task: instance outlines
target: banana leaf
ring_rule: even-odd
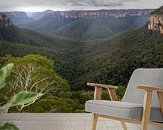
[[[12,107],[17,106],[21,106],[22,108],[30,105],[33,103],[43,95],[42,93],[31,92],[23,91],[24,92],[20,92],[11,98],[11,100],[6,104],[0,108],[0,113],[2,113],[8,111],[9,108]]]
[[[12,64],[9,64],[4,67],[0,69],[0,89],[5,86],[5,81],[6,77],[10,74],[14,65],[15,64],[10,63]]]

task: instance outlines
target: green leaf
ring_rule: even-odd
[[[6,111],[11,107],[16,106],[21,106],[25,107],[28,106],[33,103],[43,95],[42,93],[31,92],[23,91],[24,92],[19,92],[19,93],[12,97],[10,101],[2,107],[0,109],[0,113],[2,113]]]
[[[0,88],[4,87],[5,85],[5,81],[6,77],[11,73],[14,63],[13,65],[12,63],[7,65],[1,69],[0,70]]]
[[[10,107],[14,106],[23,105],[27,105],[32,103],[36,101],[35,100],[39,99],[43,94],[41,93],[32,92],[22,91],[24,92],[19,92],[19,93],[12,97],[11,102],[10,100],[11,106]]]
[[[19,130],[14,124],[6,123],[2,126],[0,126],[0,130]]]

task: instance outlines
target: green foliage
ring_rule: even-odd
[[[10,42],[4,41],[0,41],[0,47],[1,53],[0,51],[0,56],[5,56],[3,55],[9,54],[15,57],[20,57],[24,56],[28,54],[40,54],[45,55],[54,59],[56,56],[56,55],[58,56],[56,49],[41,47],[37,47],[23,44]],[[1,66],[4,64],[0,63],[2,64]]]
[[[0,126],[0,130],[19,130],[14,124],[8,123],[6,123],[2,126]]]
[[[21,110],[22,109],[27,106],[31,105],[33,103],[43,95],[42,93],[31,92],[27,92],[23,91],[25,92],[20,92],[12,97],[10,101],[6,104],[4,106],[0,107],[0,113],[4,112],[10,108],[11,107],[17,106],[21,106]]]
[[[75,77],[72,83],[73,84],[75,89],[73,90],[81,89],[85,88],[86,82],[95,82],[100,83],[126,86],[133,71],[138,68],[159,68],[163,67],[163,59],[162,55],[163,49],[163,39],[162,35],[156,32],[153,34],[145,28],[140,28],[142,29],[139,29],[123,33],[116,37],[107,41],[101,42],[103,43],[86,44],[84,48],[79,48],[83,50],[79,52],[81,54],[75,53],[77,54],[73,57],[75,62],[76,61],[80,61],[73,67],[77,66],[77,70],[76,68],[74,72],[70,72],[76,76],[73,77]],[[68,66],[72,66],[72,62],[66,65]],[[65,68],[65,72],[67,72],[67,69]]]
[[[119,99],[121,101],[126,91],[126,87],[122,86],[120,86],[116,89],[116,93],[118,97],[118,101]]]
[[[14,95],[8,103],[1,107],[0,108],[0,113],[2,113],[8,111],[9,108],[12,107],[17,106],[21,106],[21,110],[22,109],[27,106],[31,105],[33,103],[43,95],[42,93],[30,92],[19,92],[18,94]]]
[[[30,45],[36,47],[43,47],[47,48],[53,47],[62,49],[63,46],[69,46],[69,44],[74,45],[78,44],[78,42],[74,40],[58,36],[52,35],[54,36],[45,35],[38,33],[25,29],[21,29],[14,26],[10,26],[12,27],[6,28],[4,27],[0,28],[0,40],[3,41],[14,42],[20,44]]]
[[[8,65],[0,69],[0,89],[5,86],[5,80],[7,76],[11,73],[13,66],[13,64],[8,64]]]
[[[12,84],[17,80],[19,84],[16,84],[17,88],[17,89],[26,90],[30,91],[36,89],[38,85],[40,87],[36,90],[40,91],[40,89],[45,89],[46,91],[50,89],[50,90],[57,89],[63,89],[61,90],[68,88],[69,86],[66,80],[65,80],[58,76],[55,72],[54,62],[46,57],[39,55],[34,55],[30,54],[20,58],[16,58],[11,56],[7,56],[0,58],[0,64],[1,62],[5,64],[8,62],[12,62],[16,64],[15,65],[12,75],[9,77],[10,79],[9,83],[13,83]],[[24,88],[20,87],[20,83],[22,85],[27,88]],[[9,84],[8,84],[11,88],[14,87]],[[22,82],[19,81],[20,79]],[[30,81],[27,80],[31,79],[30,80]],[[33,86],[33,89],[32,88]]]
[[[40,102],[43,102],[43,105],[37,104],[38,100],[34,105],[33,103],[31,108],[27,106],[34,102],[30,102],[35,98],[39,98],[43,95],[37,95],[37,92],[41,93],[45,93],[45,95],[58,93],[62,91],[66,91],[69,87],[68,82],[56,74],[54,65],[54,61],[51,60],[44,56],[30,54],[23,57],[13,57],[9,55],[0,58],[0,64],[6,64],[12,62],[15,64],[13,71],[9,77],[8,78],[7,83],[5,88],[0,92],[2,96],[0,99],[1,101],[5,102],[5,99],[12,99],[8,103],[1,108],[4,112],[9,106],[13,106],[10,110],[11,112],[14,111],[24,111],[22,112],[34,110],[33,111],[33,112],[37,112],[42,110],[46,111],[45,105],[44,104],[51,102],[53,102],[51,98],[47,97],[47,96],[40,98]],[[57,107],[57,101],[54,105],[54,106],[58,111],[62,111],[62,107],[58,105]],[[25,102],[26,97],[30,96],[31,98],[32,99],[27,98],[29,100],[26,100],[28,103]],[[51,111],[52,111],[51,107],[49,107],[46,112]],[[15,93],[19,93],[13,97],[14,98],[10,97]],[[29,91],[33,93],[21,92],[22,91]],[[24,103],[22,105],[21,102],[23,99]],[[18,103],[20,107],[14,107],[18,105]],[[28,107],[24,109],[21,109],[25,107]],[[62,101],[62,95],[61,97],[60,101],[61,99]],[[38,106],[40,107],[38,110]]]
[[[18,62],[26,64],[31,62],[32,63],[36,63],[43,67],[43,68],[47,70],[54,71],[55,70],[53,61],[49,59],[47,59],[47,57],[39,55],[35,55],[29,54],[25,56],[20,60],[19,58],[20,61],[17,62],[20,63]]]
[[[21,92],[13,96],[9,102],[1,107],[0,108],[0,114],[8,111],[9,109],[10,108],[14,106],[21,106],[21,110],[22,109],[27,106],[28,106],[33,103],[44,94],[40,93],[28,92],[27,91],[25,92]],[[7,65],[1,69],[0,70],[0,89],[5,86],[5,80],[10,73],[11,73],[13,66],[13,64],[12,63]],[[6,123],[2,126],[0,126],[0,130],[18,130],[18,128],[13,124]]]
[[[33,103],[43,95],[42,93],[29,92],[23,91],[25,92],[21,92],[12,97],[12,98],[8,104],[10,104],[11,107],[15,106],[19,106],[19,105],[23,106],[25,106],[23,105],[28,106],[32,103]]]
[[[37,53],[45,55],[52,58],[55,62],[55,66],[56,72],[63,76],[70,84],[72,90],[77,90],[86,89],[86,82],[98,82],[126,86],[132,73],[134,69],[142,67],[150,68],[153,67],[162,67],[162,45],[163,39],[161,35],[157,33],[153,34],[145,28],[139,28],[141,29],[134,30],[127,32],[121,34],[117,36],[110,39],[98,42],[86,42],[74,44],[74,42],[65,42],[64,45],[60,43],[60,47],[54,45],[52,48],[37,47],[11,43],[1,42],[0,46],[1,52],[2,57],[6,52],[15,56],[22,56],[29,53]],[[24,50],[21,48],[25,48]]]
[[[41,93],[29,92],[23,91],[25,92],[21,92],[16,95],[13,97],[12,98],[10,102],[8,103],[11,104],[12,108],[13,106],[24,105],[28,105],[32,103],[33,102],[34,102],[44,94]]]

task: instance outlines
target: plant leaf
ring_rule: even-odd
[[[14,124],[6,123],[2,126],[0,126],[0,130],[19,130]]]
[[[0,69],[0,88],[1,88],[5,86],[5,81],[6,77],[10,74],[14,65],[12,62],[11,64],[9,64],[4,67]]]
[[[0,108],[0,113],[2,113],[9,109],[10,107],[17,106],[27,106],[33,103],[43,95],[42,93],[31,92],[23,91],[24,92],[20,92],[11,98],[11,100],[6,104]]]
[[[9,104],[11,103],[8,103],[4,105],[5,106],[0,107],[0,114],[3,113],[7,113],[7,112],[11,105]]]
[[[26,105],[31,103],[40,98],[43,94],[41,93],[32,92],[22,91],[24,92],[19,92],[19,93],[12,97],[11,102],[10,100],[11,106],[10,107],[21,105]]]

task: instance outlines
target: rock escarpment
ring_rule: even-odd
[[[0,14],[0,28],[3,27],[10,27],[12,24],[10,20],[9,20],[5,14],[1,13]]]
[[[163,7],[161,7],[161,8],[156,10],[152,12],[151,11],[151,16],[149,18],[148,25],[148,29],[154,31],[159,31],[162,35],[163,33],[163,10],[162,12],[163,8],[162,10]]]

